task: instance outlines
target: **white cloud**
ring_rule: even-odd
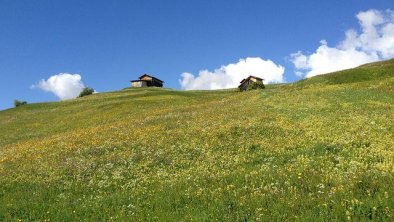
[[[80,93],[83,89],[85,87],[82,81],[81,80],[81,76],[78,74],[59,73],[59,74],[51,76],[46,80],[42,79],[39,83],[32,86],[32,88],[38,88],[43,90],[47,92],[50,92],[54,94],[62,100],[70,99],[78,97]]]
[[[356,16],[359,22],[361,28],[360,33],[353,29],[346,31],[345,39],[335,47],[330,47],[325,40],[322,40],[320,45],[314,53],[308,55],[301,52],[301,51],[291,54],[292,61],[296,68],[296,75],[300,77],[301,73],[307,77],[311,77],[317,75],[349,68],[353,68],[362,64],[366,63],[394,57],[394,11],[389,10],[381,11],[371,9],[367,11],[359,12]]]
[[[182,89],[188,90],[207,89],[205,90],[214,89],[218,89],[233,88],[237,87],[242,79],[252,75],[263,78],[265,83],[273,83],[284,82],[284,78],[283,76],[285,68],[281,66],[276,64],[270,60],[265,60],[258,57],[241,59],[237,62],[238,63],[225,65],[217,69],[212,72],[207,70],[201,70],[197,76],[186,72],[181,75],[182,79],[179,80],[181,85]]]

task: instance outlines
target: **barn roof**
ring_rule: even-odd
[[[258,80],[262,80],[264,79],[254,76],[250,75],[250,76],[245,79],[244,79],[240,82],[241,84],[250,79],[250,78],[254,78]]]
[[[148,77],[155,78],[153,79],[157,80],[161,82],[165,82],[155,77],[148,74],[144,74],[140,76],[139,79],[141,79],[146,76]]]
[[[139,79],[140,80],[132,80],[129,82],[147,82],[150,80],[142,80],[142,78],[148,76],[146,77],[151,77],[151,78],[161,82],[163,83],[165,82],[155,77],[148,74],[144,74],[140,76]]]

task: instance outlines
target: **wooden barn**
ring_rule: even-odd
[[[163,81],[157,78],[147,74],[143,74],[143,75],[139,77],[139,80],[131,80],[131,86],[134,87],[163,87]]]
[[[258,83],[264,84],[263,83],[263,79],[255,76],[250,76],[245,79],[244,79],[241,81],[239,86],[237,87],[241,90],[239,91],[243,91],[247,90],[249,85],[255,82]]]

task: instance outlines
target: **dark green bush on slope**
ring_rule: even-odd
[[[26,101],[14,100],[14,107],[18,107],[26,104],[28,103]]]
[[[94,93],[94,89],[93,88],[85,87],[82,91],[78,97],[82,97],[90,95]]]

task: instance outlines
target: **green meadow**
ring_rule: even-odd
[[[265,89],[241,92],[235,89],[207,91],[182,91],[158,88],[130,88],[114,92],[102,93],[67,101],[26,105],[0,112],[0,221],[348,221],[394,221],[394,59],[303,80],[295,83],[267,85]]]

